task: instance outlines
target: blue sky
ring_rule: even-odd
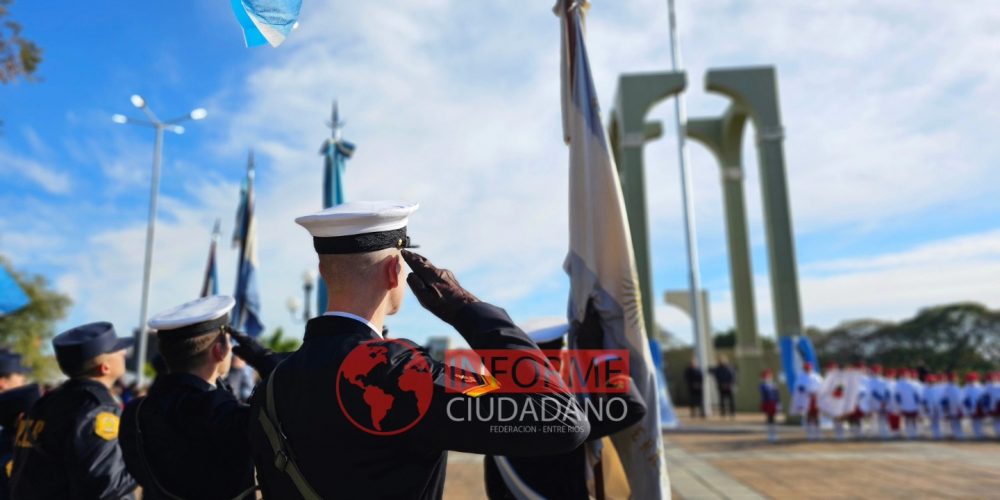
[[[156,312],[197,295],[213,221],[221,217],[225,243],[231,233],[247,148],[257,150],[263,321],[299,335],[303,326],[292,320],[285,303],[301,294],[301,274],[315,265],[308,237],[291,219],[321,207],[322,160],[318,155],[332,98],[340,98],[346,137],[359,145],[346,179],[348,199],[398,198],[422,203],[410,227],[430,259],[454,271],[479,296],[504,306],[523,324],[564,314],[568,282],[560,267],[567,248],[566,151],[559,126],[558,23],[545,2],[524,0],[486,4],[457,1],[357,2],[305,0],[299,29],[279,48],[246,49],[227,1],[111,2],[100,5],[66,1],[15,3],[12,14],[45,50],[39,83],[0,87],[0,251],[21,268],[44,275],[76,301],[65,325],[107,318],[127,332],[137,321],[152,142],[151,130],[112,124],[111,113],[136,114],[127,97],[140,92],[161,117],[180,115],[199,105],[209,109],[209,118],[166,140],[150,309]],[[679,3],[691,117],[718,115],[727,103],[701,90],[706,68],[769,64],[777,66],[805,321],[822,327],[859,316],[898,319],[926,305],[966,299],[1000,306],[1000,145],[994,138],[1000,115],[1000,68],[991,61],[1000,60],[999,10],[991,1],[972,2],[961,9],[887,1],[821,3],[705,0]],[[627,2],[595,1],[588,16],[588,42],[601,102],[610,110],[618,73],[669,68],[666,1],[634,0]],[[664,122],[664,138],[647,147],[648,199],[657,303],[664,290],[686,286],[672,107],[667,101],[649,115]],[[713,323],[718,330],[732,324],[718,168],[705,150],[691,144],[703,281],[712,294]],[[748,135],[745,155],[759,329],[773,333],[755,153]],[[416,339],[449,332],[411,299],[389,328]],[[689,324],[682,314],[661,304],[654,312],[659,322],[687,340]],[[219,255],[222,291],[233,288],[236,252],[224,244]]]

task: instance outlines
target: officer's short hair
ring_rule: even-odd
[[[99,367],[104,358],[104,354],[88,359],[82,364],[77,372],[66,374],[71,378],[75,378],[96,376],[100,376]]]
[[[168,336],[162,336],[159,340],[159,350],[170,372],[181,372],[193,370],[201,366],[205,363],[210,347],[219,340],[220,336],[225,338],[225,334],[220,330],[215,330],[205,334],[186,338],[172,338]]]
[[[377,272],[379,264],[395,253],[395,249],[388,248],[376,251],[348,254],[319,254],[319,264],[320,273],[329,286],[349,289],[367,281]]]

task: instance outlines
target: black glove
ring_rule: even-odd
[[[420,303],[423,307],[447,323],[452,323],[460,309],[466,305],[472,303],[479,302],[478,298],[466,290],[460,285],[452,272],[446,269],[438,269],[425,258],[420,255],[404,249],[401,254],[413,272],[408,275],[407,282]]]
[[[603,340],[604,337],[600,314],[596,309],[593,299],[589,299],[587,305],[583,323],[574,323],[577,335],[577,347],[580,349],[604,349]]]
[[[244,360],[259,373],[263,376],[269,373],[277,363],[275,359],[275,353],[262,345],[255,339],[240,332],[227,327],[227,332],[239,343],[232,348],[234,354],[238,356]]]

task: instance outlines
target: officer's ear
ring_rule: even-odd
[[[383,271],[387,280],[388,289],[394,289],[400,286],[400,280],[402,268],[402,258],[400,254],[396,253],[384,261],[384,266]]]
[[[220,340],[213,344],[211,350],[211,355],[214,362],[220,362],[226,359],[230,349],[228,337],[229,336],[224,334],[220,336]]]

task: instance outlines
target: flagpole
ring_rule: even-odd
[[[687,115],[684,95],[682,91],[675,97],[674,102],[682,194],[683,213],[685,225],[686,250],[688,263],[688,276],[693,334],[699,367],[702,373],[702,404],[705,417],[711,414],[710,388],[708,377],[707,332],[703,331],[700,277],[693,192],[690,170],[690,160],[686,138],[686,129]],[[679,35],[676,21],[675,0],[668,0],[672,71],[677,72],[681,70],[682,64]]]

